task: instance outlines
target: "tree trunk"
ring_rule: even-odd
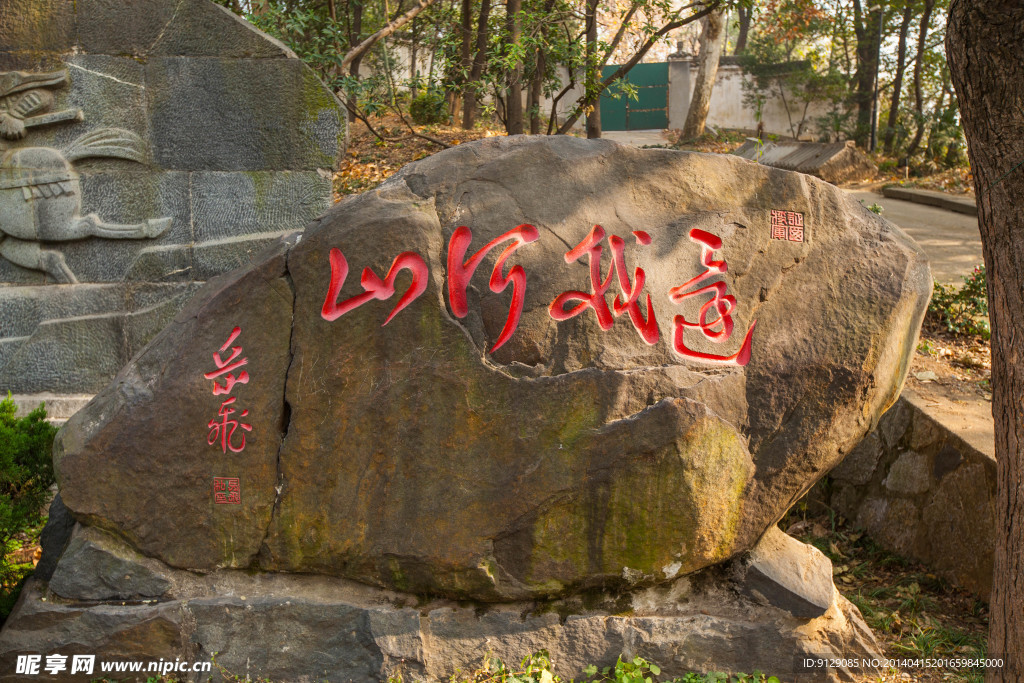
[[[535,68],[529,97],[531,105],[529,110],[530,114],[530,134],[539,134],[541,126],[541,107],[543,92],[543,86],[546,68],[546,56],[542,48],[538,47],[536,51]],[[542,38],[544,33],[542,28]]]
[[[695,138],[703,135],[710,105],[710,101],[717,74],[718,67],[725,37],[725,10],[716,10],[707,15],[703,20],[703,27],[700,39],[699,64],[694,89],[682,134],[683,138]]]
[[[585,81],[585,89],[588,94],[596,90],[600,81],[601,72],[597,54],[598,31],[597,14],[598,0],[587,0],[586,29],[586,63],[587,75]],[[593,103],[586,116],[586,131],[588,139],[596,139],[601,137],[600,101],[599,97],[593,98]]]
[[[745,49],[753,12],[752,8],[746,8],[741,5],[738,8],[738,35],[734,51],[734,55],[740,55]]]
[[[854,99],[857,105],[857,127],[855,133],[856,144],[864,149],[868,149],[872,123],[872,113],[879,46],[879,25],[882,20],[883,8],[879,7],[865,16],[862,10],[860,0],[854,0],[854,26],[856,37],[856,50],[857,64],[855,76],[855,90]]]
[[[410,83],[411,97],[415,99],[418,93],[417,62],[417,50],[418,46],[416,26],[416,19],[414,18],[411,23],[410,30],[410,39],[411,43],[410,50],[411,55],[410,60]]]
[[[472,43],[472,0],[461,0],[460,23],[460,69],[454,81],[455,91],[451,105],[451,114],[453,118],[453,124],[457,121],[459,110],[463,108],[462,104],[465,93],[465,87],[471,68],[472,55],[471,51]]]
[[[546,21],[539,27],[539,37],[535,51],[534,70],[528,95],[528,106],[530,121],[530,134],[539,134],[542,123],[542,115],[541,108],[543,93],[543,86],[547,69],[547,55],[545,51],[548,45],[548,29]],[[555,0],[546,0],[543,10],[545,15],[549,15],[553,9]]]
[[[463,116],[462,128],[467,130],[472,129],[475,124],[477,109],[477,96],[476,83],[481,79],[486,62],[487,34],[487,26],[489,18],[490,0],[482,0],[478,21],[475,46],[475,55],[469,77],[469,83],[464,93]]]
[[[361,0],[356,0],[350,4],[352,8],[352,17],[348,29],[349,45],[355,45],[361,37],[363,11],[364,7]],[[356,105],[354,93],[348,92],[345,96],[345,104],[347,112],[348,131],[355,122],[355,109]],[[348,64],[349,74],[358,80],[362,53]],[[339,70],[344,74],[344,66],[338,66]]]
[[[507,86],[506,107],[506,130],[509,135],[520,134],[524,133],[523,118],[522,89],[522,60],[517,60],[510,73]],[[507,22],[509,38],[513,45],[517,44],[522,40],[521,23],[519,15],[521,8],[521,0],[507,0]]]
[[[355,45],[361,39],[363,11],[364,7],[362,1],[358,0],[352,3],[353,13],[352,19],[350,23],[349,40],[349,45]],[[351,76],[358,77],[358,72],[362,57],[360,53],[349,65],[349,72]]]
[[[987,670],[987,682],[1018,682],[1024,680],[1024,447],[1024,295],[1024,201],[1024,113],[1024,56],[1019,41],[1024,32],[1024,7],[1019,0],[953,0],[949,8],[946,41],[948,62],[959,103],[975,185],[984,258],[986,263],[992,337],[992,377],[997,477],[996,527],[997,531],[990,610],[990,630],[987,657],[1004,659],[1004,668]]]
[[[921,77],[924,57],[925,45],[931,14],[936,0],[926,0],[921,20],[914,74],[915,111],[917,122],[917,128],[907,153],[908,163],[916,152],[922,138],[925,126],[923,111],[923,99]]]
[[[906,63],[906,57],[907,37],[913,12],[913,5],[912,0],[904,0],[904,12],[900,28],[897,52],[897,67],[894,77],[891,103],[884,138],[884,150],[887,155],[892,155],[895,137],[895,128],[898,117],[901,94]]]

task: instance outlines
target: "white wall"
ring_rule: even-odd
[[[712,126],[753,131],[757,130],[756,105],[745,103],[744,81],[748,79],[739,65],[724,64],[719,67],[706,123]],[[793,136],[805,114],[805,103],[794,96],[787,96],[785,106],[782,98],[773,92],[765,93],[765,101],[762,108],[762,116],[765,132],[789,137]],[[676,73],[688,70],[689,76],[686,88],[670,88],[670,111],[682,111],[681,118],[670,117],[669,128],[682,128],[692,95],[697,71],[696,61],[683,60],[672,64],[670,70]],[[814,120],[828,112],[828,102],[811,102],[807,109],[803,129],[799,131],[802,139],[817,138],[819,134]]]
[[[712,126],[736,129],[752,132],[757,130],[756,105],[746,103],[743,83],[747,78],[739,65],[722,63],[719,68],[711,100],[707,124]],[[691,59],[669,59],[669,128],[682,129],[694,88],[698,65]],[[781,97],[767,92],[762,109],[762,119],[766,133],[789,137],[804,117],[804,103],[796,97],[786,97],[790,117]],[[827,112],[830,106],[824,102],[812,102],[808,108],[800,137],[804,139],[816,139],[819,135],[815,120]],[[403,82],[409,78],[410,51],[406,45],[390,45],[395,59],[391,67],[397,82]],[[563,96],[558,105],[558,120],[563,121],[584,91],[579,76],[576,87]],[[422,79],[427,80],[431,57],[427,50],[417,52],[418,69]],[[551,98],[546,96],[542,99],[542,117],[545,122],[551,108]],[[569,83],[567,68],[559,66],[562,84]],[[371,75],[365,58],[359,71],[363,75]],[[582,116],[575,127],[583,127]],[[484,101],[491,101],[488,95]],[[526,91],[523,95],[525,105]]]

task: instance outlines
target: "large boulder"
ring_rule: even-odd
[[[63,501],[80,522],[113,532],[139,551],[176,568],[207,571],[224,568],[328,574],[398,591],[498,602],[664,583],[747,551],[795,500],[857,444],[899,394],[932,284],[924,255],[901,231],[822,181],[730,157],[633,148],[565,137],[512,137],[469,143],[412,164],[375,190],[349,199],[248,267],[213,280],[89,405],[67,422],[54,448]]]

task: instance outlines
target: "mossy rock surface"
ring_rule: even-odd
[[[189,570],[229,567],[334,575],[408,592],[487,601],[529,599],[670,581],[748,550],[790,505],[864,436],[899,393],[932,285],[924,254],[897,228],[819,180],[722,156],[626,148],[607,141],[513,136],[465,144],[410,165],[376,190],[347,200],[252,267],[212,283],[92,404],[69,421],[56,450],[65,503],[82,519],[116,532],[147,554]],[[225,454],[206,437],[222,399],[211,395],[211,355],[238,326],[251,380],[233,392],[253,427],[244,452]],[[465,309],[451,303],[452,274],[492,241],[523,224],[537,229],[491,277],[507,240],[485,253],[468,280]],[[566,255],[590,236],[612,322],[600,320],[593,306],[562,316],[593,293],[586,246]],[[213,477],[239,479],[240,503],[217,504]],[[524,284],[521,315],[512,335],[499,345],[516,289]],[[403,252],[403,263],[423,264],[417,281],[408,269],[396,270],[391,297],[380,282]],[[339,290],[330,291],[333,249],[339,249],[349,272]],[[722,283],[697,295],[672,299],[669,293],[709,269],[716,271],[687,290]],[[473,233],[464,255],[448,256],[460,225]],[[749,332],[748,363],[709,363],[709,357],[743,354]],[[368,292],[379,294],[340,314],[335,306]],[[706,334],[696,324],[715,291],[723,303],[705,310]],[[619,238],[624,259],[618,274],[610,256]],[[779,239],[779,210],[787,212],[786,239]],[[147,494],[129,501],[119,493],[129,486]],[[406,291],[419,292],[388,321]],[[723,310],[731,317],[731,333],[715,321]]]

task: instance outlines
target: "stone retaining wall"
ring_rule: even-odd
[[[991,586],[996,527],[995,516],[996,459],[962,439],[936,418],[926,401],[905,392],[893,407],[883,415],[877,428],[831,473],[833,484],[829,497],[831,507],[863,529],[882,546],[925,564],[939,575],[961,585],[987,601]]]

